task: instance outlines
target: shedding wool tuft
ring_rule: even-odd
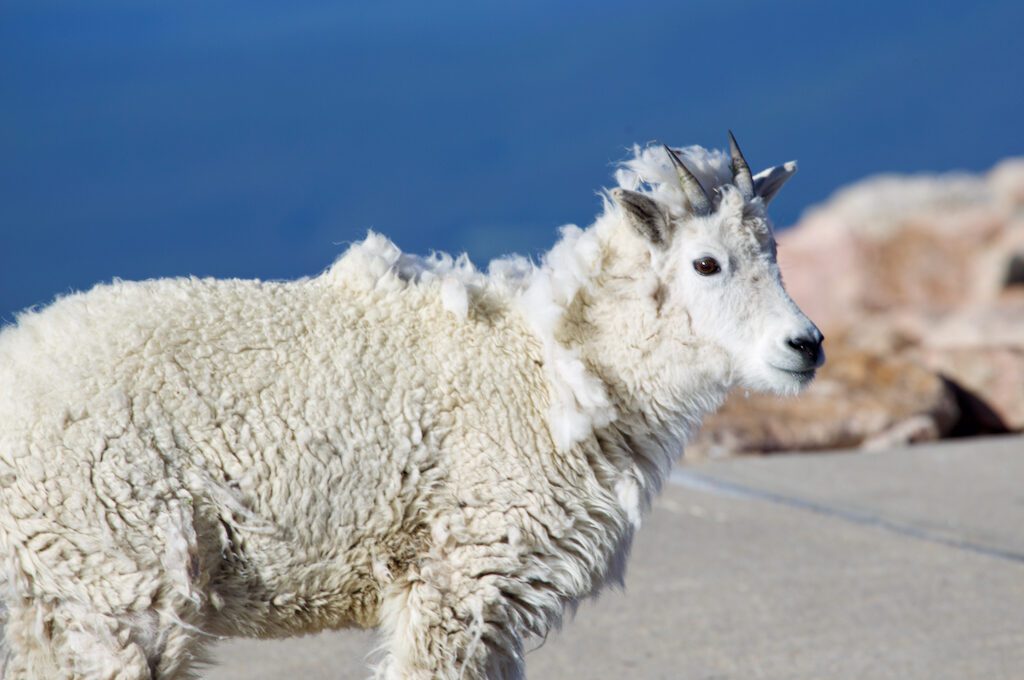
[[[565,451],[591,433],[595,427],[607,426],[616,415],[602,382],[587,370],[577,350],[559,343],[555,333],[579,290],[587,287],[600,271],[602,252],[595,232],[585,232],[572,224],[562,228],[562,238],[546,256],[541,267],[534,272],[525,290],[519,298],[519,309],[543,344],[546,373],[550,382],[551,402],[548,417],[552,436],[559,451]]]
[[[656,200],[668,206],[678,206],[674,212],[682,215],[682,207],[688,204],[679,183],[675,170],[661,145],[642,147],[635,145],[633,149],[634,157],[624,161],[615,174],[616,181],[622,188],[646,193]],[[685,160],[689,169],[693,172],[699,182],[709,194],[717,187],[731,184],[732,179],[729,155],[719,150],[708,150],[698,146],[689,146],[676,149]]]
[[[511,298],[542,345],[551,395],[548,424],[558,450],[565,451],[591,433],[595,427],[604,427],[614,420],[615,411],[601,381],[587,370],[576,349],[560,343],[555,336],[567,310],[580,290],[587,287],[600,272],[602,252],[596,232],[583,230],[573,224],[561,229],[561,238],[536,267],[522,257],[500,258],[491,262],[486,275],[478,271],[464,253],[455,259],[446,253],[436,253],[426,258],[404,254],[386,237],[370,232],[365,240],[352,246],[329,271],[329,277],[366,289],[380,287],[397,290],[408,285],[436,287],[443,307],[457,318],[465,320],[469,316],[472,297],[486,295]]]

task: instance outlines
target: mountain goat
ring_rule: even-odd
[[[278,637],[351,626],[380,627],[385,655],[376,670],[378,678],[520,678],[524,672],[524,640],[545,635],[578,600],[622,578],[625,558],[642,514],[689,435],[733,386],[793,394],[810,381],[823,360],[820,334],[782,289],[766,205],[796,169],[791,163],[753,175],[730,134],[730,152],[649,146],[624,163],[595,223],[584,231],[570,225],[537,267],[521,258],[498,259],[482,274],[465,258],[406,256],[384,237],[371,233],[318,277],[289,282],[181,279],[110,283],[25,314],[0,334],[0,588],[4,608],[5,678],[178,678],[192,676],[205,644],[216,636]]]

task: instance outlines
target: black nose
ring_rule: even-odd
[[[821,350],[823,338],[820,334],[816,337],[802,336],[788,340],[788,345],[793,349],[798,352],[812,365],[817,365],[821,357]]]

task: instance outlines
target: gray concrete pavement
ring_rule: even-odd
[[[576,619],[527,657],[529,678],[802,679],[1024,679],[1024,437],[944,443],[881,453],[801,455],[714,461],[677,469],[639,535],[630,562],[626,592],[609,592],[581,607]],[[299,678],[303,680],[365,678],[364,660],[373,643],[372,635],[355,630],[286,641],[228,641],[213,649],[219,666],[204,675],[211,680]]]

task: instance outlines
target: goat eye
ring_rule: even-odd
[[[714,258],[708,257],[704,257],[694,261],[693,264],[695,271],[702,276],[707,276],[715,274],[721,271],[721,268],[719,264]]]

